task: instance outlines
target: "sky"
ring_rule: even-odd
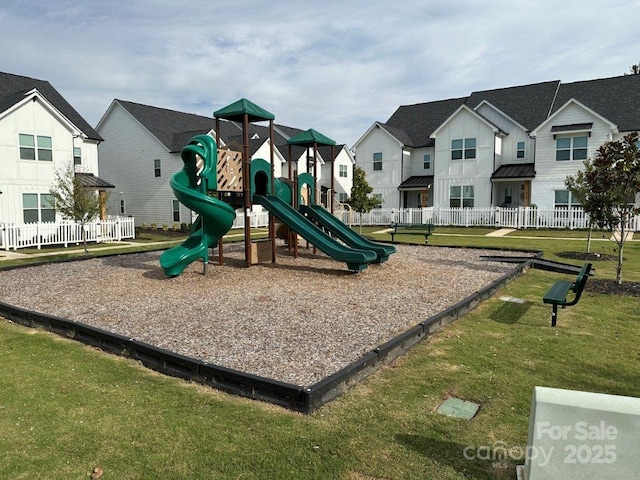
[[[640,0],[315,0],[212,0],[208,1],[148,0],[3,0],[0,6],[0,71],[49,81],[94,128],[114,98],[206,116],[244,96],[274,114],[277,123],[304,129],[313,128],[339,142],[352,146],[375,121],[386,121],[399,106],[466,96],[476,91],[555,80],[568,82],[624,75],[640,60]]]

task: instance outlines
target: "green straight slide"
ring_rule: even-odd
[[[184,169],[173,175],[170,184],[177,199],[183,204],[199,214],[198,218],[190,235],[182,244],[165,251],[160,258],[160,263],[166,275],[171,276],[179,276],[187,266],[194,261],[201,258],[206,262],[208,261],[208,247],[214,247],[222,236],[230,230],[236,215],[233,208],[220,200],[211,197],[190,186],[188,174]]]
[[[360,271],[366,268],[368,264],[376,261],[377,255],[374,251],[367,249],[355,249],[347,247],[326,234],[301,214],[279,198],[271,195],[267,196],[254,195],[252,203],[261,205],[291,229],[320,250],[335,260],[346,262],[348,269],[354,271]]]
[[[377,256],[376,263],[382,263],[387,260],[390,255],[396,252],[396,248],[391,245],[385,245],[374,242],[358,234],[338,219],[323,207],[319,205],[300,205],[300,211],[307,214],[311,218],[328,231],[350,247],[360,249],[370,250],[375,252]]]

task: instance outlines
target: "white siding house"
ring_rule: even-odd
[[[137,225],[156,223],[159,227],[165,224],[171,226],[175,223],[191,223],[191,212],[182,205],[174,203],[175,197],[169,183],[171,176],[183,167],[179,153],[173,152],[151,132],[118,100],[114,100],[96,128],[106,140],[99,147],[103,174],[113,179],[118,186],[117,190],[110,196],[108,205],[109,213],[134,216]]]
[[[49,192],[54,183],[57,172],[63,172],[72,165],[76,172],[84,174],[103,189],[114,187],[98,177],[98,143],[103,139],[62,97],[48,82],[0,72],[0,182],[0,222],[17,224],[58,220]]]
[[[333,171],[334,179],[333,186],[334,192],[331,192],[331,197],[334,201],[334,206],[340,203],[344,203],[350,196],[353,183],[353,172],[355,161],[353,156],[346,145],[336,145],[334,148]],[[332,188],[331,181],[331,147],[321,147],[320,150],[327,159],[321,166],[321,174],[319,184],[319,188],[327,192]]]
[[[575,203],[564,185],[565,178],[581,169],[585,159],[592,158],[603,143],[621,138],[625,133],[640,130],[640,74],[564,84],[556,81],[476,92],[467,97],[399,107],[385,123],[375,122],[354,145],[357,165],[364,169],[368,182],[387,208],[428,206],[445,207],[467,206],[480,207],[498,206],[517,207],[535,204],[541,208],[564,208]]]
[[[604,143],[613,139],[613,132],[617,130],[616,126],[611,122],[574,99],[571,99],[531,133],[536,140],[538,158],[536,164],[536,178],[532,188],[532,201],[541,208],[552,208],[559,206],[575,205],[566,189],[564,179],[569,175],[573,175],[581,168],[584,161],[588,158],[593,158],[598,148]]]
[[[376,121],[354,146],[356,153],[356,164],[365,170],[367,182],[374,188],[373,194],[379,198],[381,208],[400,208],[400,193],[398,188],[402,181],[409,177],[411,156],[409,151],[405,150],[403,141],[395,136],[395,131]]]
[[[467,106],[462,105],[431,135],[435,140],[435,161],[434,180],[435,204],[444,206],[461,207],[489,206],[491,202],[491,185],[490,180],[494,167],[496,136],[501,133],[499,129]]]

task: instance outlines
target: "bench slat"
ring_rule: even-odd
[[[567,295],[569,291],[573,289],[573,282],[567,281],[556,281],[553,285],[543,298],[543,302],[549,304],[563,304],[566,300]]]

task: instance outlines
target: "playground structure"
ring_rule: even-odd
[[[271,251],[271,262],[276,263],[276,237],[275,218],[287,226],[289,233],[288,244],[297,257],[298,235],[332,258],[345,263],[350,271],[360,272],[372,263],[383,263],[395,251],[395,247],[372,242],[356,233],[315,202],[316,173],[317,161],[312,172],[299,174],[292,172],[292,146],[297,145],[309,149],[313,147],[315,160],[319,144],[331,146],[331,172],[332,192],[334,179],[333,162],[335,141],[312,129],[306,131],[288,140],[288,178],[275,178],[274,171],[273,115],[245,98],[213,113],[216,120],[216,139],[206,135],[195,135],[181,151],[184,168],[172,176],[171,183],[176,199],[198,214],[187,241],[164,252],[159,259],[166,276],[179,276],[188,265],[202,258],[205,272],[209,259],[209,249],[218,246],[219,264],[224,262],[222,237],[230,230],[236,215],[236,208],[241,204],[245,215],[244,238],[246,267],[251,266],[251,237],[250,212],[253,204],[260,205],[270,213],[269,236]],[[249,158],[249,122],[269,121],[271,152],[269,161]],[[243,153],[219,149],[220,118],[243,123]]]

